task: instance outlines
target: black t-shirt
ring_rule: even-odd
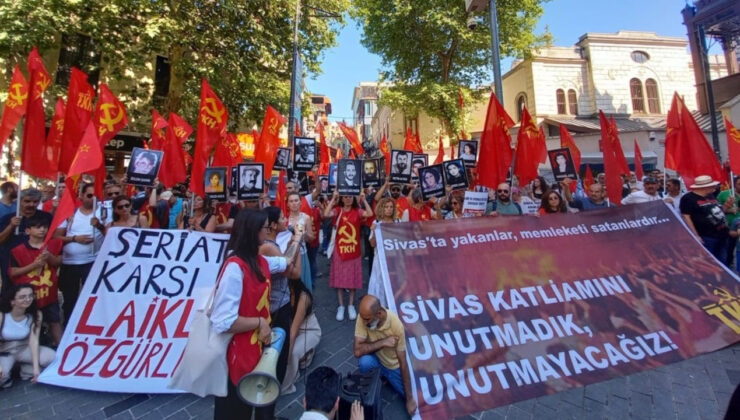
[[[682,197],[680,203],[680,210],[682,214],[689,215],[699,236],[716,238],[728,235],[728,226],[727,221],[721,206],[713,196],[703,197],[693,192],[689,192]]]
[[[8,269],[10,265],[10,251],[18,245],[27,241],[29,236],[25,234],[27,217],[22,217],[18,230],[18,235],[15,234],[15,229],[12,230],[6,241],[0,244],[0,276],[2,276],[3,282],[3,289],[7,290],[6,286],[10,280],[8,273]],[[0,231],[4,230],[9,225],[12,218],[16,216],[14,212],[0,218]],[[52,220],[52,215],[46,211],[36,210],[36,213],[47,219],[50,226]]]

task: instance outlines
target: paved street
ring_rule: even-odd
[[[649,371],[506,406],[463,418],[488,419],[626,419],[722,419],[733,388],[740,383],[740,344],[723,350],[680,363]],[[19,383],[8,390],[0,391],[0,418],[5,419],[171,419],[212,418],[213,399],[186,395],[155,395],[81,391],[40,384]],[[323,331],[322,339],[310,368],[328,364],[344,374],[355,369],[355,361],[352,352],[353,323],[347,320],[341,323],[335,322],[336,296],[328,286],[328,266],[325,259],[320,257],[322,267],[314,305]],[[281,397],[278,404],[278,415],[293,420],[301,414],[305,374],[301,375],[295,394]],[[407,419],[403,401],[385,385],[383,391],[384,419]]]

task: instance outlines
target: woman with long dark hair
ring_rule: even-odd
[[[55,354],[54,350],[39,344],[40,331],[43,315],[36,305],[34,287],[30,284],[16,285],[9,283],[0,302],[0,387],[7,388],[12,385],[11,372],[16,363],[21,365],[21,379],[36,382],[41,369],[53,361]]]
[[[216,229],[216,218],[212,213],[211,203],[209,198],[204,198],[196,194],[193,198],[193,216],[185,215],[184,214],[178,224],[178,229],[189,229],[195,231],[213,233]]]
[[[137,215],[131,213],[132,203],[130,198],[124,195],[118,195],[113,199],[112,203],[113,221],[106,226],[106,230],[111,227],[125,227],[148,228],[149,226],[146,216],[141,213]]]
[[[270,300],[271,274],[283,273],[292,269],[296,262],[298,245],[302,239],[302,232],[297,231],[291,240],[291,244],[285,257],[268,257],[259,255],[259,246],[265,242],[269,228],[266,212],[245,209],[238,212],[226,250],[226,257],[218,280],[211,321],[215,331],[234,333],[227,351],[227,360],[229,368],[228,392],[226,397],[216,397],[215,402],[214,418],[218,420],[223,419],[250,419],[254,411],[256,419],[270,419],[274,417],[275,403],[265,407],[254,407],[245,403],[239,398],[236,386],[242,377],[252,371],[260,359],[263,344],[269,344],[271,340],[270,313]]]
[[[549,190],[543,195],[539,210],[540,215],[556,213],[567,213],[567,208],[565,202],[560,194],[555,190]]]

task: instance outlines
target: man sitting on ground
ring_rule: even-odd
[[[361,301],[359,307],[359,316],[356,322],[354,344],[354,354],[358,361],[359,370],[364,373],[376,368],[381,368],[381,375],[386,378],[395,391],[399,393],[406,401],[406,408],[409,415],[413,415],[416,410],[417,406],[412,394],[409,369],[406,358],[405,330],[397,315],[381,306],[377,297],[367,294]]]

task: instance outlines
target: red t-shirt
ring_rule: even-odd
[[[342,260],[351,260],[360,257],[360,242],[359,244],[361,221],[362,219],[360,210],[356,208],[346,211],[340,208],[334,208],[332,222],[336,229],[335,248]],[[341,213],[341,220],[337,220]]]
[[[58,288],[57,267],[51,267],[48,263],[40,269],[35,269],[25,275],[13,277],[12,280],[15,285],[26,284],[32,284],[34,287],[38,307],[43,308],[58,301]],[[30,265],[41,254],[42,249],[33,248],[27,240],[11,249],[11,267],[24,267]],[[61,253],[63,242],[57,238],[53,238],[48,243],[46,247],[50,254],[57,256]]]
[[[410,222],[423,221],[432,220],[431,209],[429,206],[425,205],[420,209],[413,207],[408,207],[409,219]]]

